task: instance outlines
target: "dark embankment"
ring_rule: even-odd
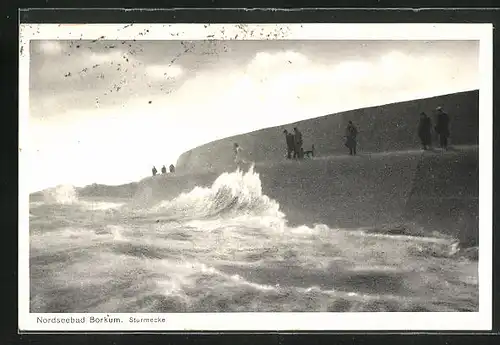
[[[470,151],[462,151],[458,150],[449,154],[449,159],[444,160],[440,155],[430,156],[420,160],[412,182],[410,194],[405,207],[404,218],[415,222],[428,230],[441,231],[451,226],[455,229],[448,230],[453,234],[457,233],[460,240],[471,245],[478,245],[479,217],[479,166],[478,147]]]
[[[466,246],[476,245],[478,240],[478,151],[474,148],[466,148],[444,154],[411,152],[386,155],[374,155],[354,158],[344,157],[303,162],[292,167],[286,164],[270,169],[259,169],[265,194],[279,201],[283,211],[292,225],[322,223],[327,224],[331,227],[352,228],[366,227],[371,228],[379,227],[382,232],[395,230],[401,233],[417,235],[430,235],[435,231],[457,238]]]
[[[209,143],[193,149],[181,155],[177,163],[177,171],[189,173],[211,170],[224,171],[233,159],[232,149],[234,141],[238,143],[244,148],[244,155],[247,159],[257,162],[283,160],[285,152],[283,129],[292,130],[295,125],[303,132],[304,149],[308,151],[313,143],[319,156],[345,153],[343,138],[345,126],[350,119],[359,127],[359,150],[363,152],[381,152],[406,150],[420,147],[416,129],[420,112],[425,111],[433,118],[434,109],[438,106],[442,106],[449,114],[451,118],[451,144],[456,145],[478,145],[478,91],[471,91],[442,96],[349,111],[320,117],[231,137]]]

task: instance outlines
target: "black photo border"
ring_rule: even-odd
[[[162,4],[175,8],[157,9],[163,5],[158,3],[152,8],[145,8],[146,2],[134,1],[106,1],[106,8],[96,8],[104,2],[91,1],[71,2],[72,8],[62,8],[68,5],[66,1],[50,1],[46,0],[20,4],[11,3],[11,8],[0,11],[3,15],[0,33],[2,48],[1,60],[2,76],[2,103],[7,106],[2,119],[5,124],[0,146],[2,150],[0,186],[2,203],[4,238],[2,242],[10,256],[2,261],[10,263],[10,267],[4,267],[3,272],[10,284],[4,284],[10,288],[4,298],[9,304],[2,314],[11,322],[2,322],[2,334],[6,336],[1,342],[7,344],[15,343],[84,344],[104,339],[108,343],[119,344],[130,341],[149,343],[156,340],[161,343],[208,342],[218,342],[222,340],[229,343],[249,344],[268,342],[279,344],[284,342],[329,343],[337,341],[342,343],[379,341],[383,343],[414,342],[428,342],[428,335],[434,335],[433,340],[442,343],[496,342],[493,336],[500,331],[498,287],[498,270],[496,250],[499,246],[499,236],[495,232],[498,216],[494,213],[497,203],[496,183],[498,179],[497,158],[493,163],[493,228],[493,329],[489,332],[388,332],[384,331],[368,332],[361,331],[333,332],[310,331],[306,332],[239,332],[235,331],[191,333],[167,332],[106,332],[106,334],[73,332],[37,334],[18,333],[17,320],[17,267],[18,161],[18,81],[19,23],[214,23],[298,23],[302,22],[343,23],[492,23],[494,27],[500,27],[500,9],[483,7],[493,3],[484,1],[475,3],[476,8],[430,8],[435,2],[412,8],[377,8],[364,4],[365,8],[354,8],[352,1],[337,1],[337,6],[345,5],[351,8],[294,8],[287,3],[276,4],[267,9],[240,4],[240,10],[211,0],[210,5],[219,8],[187,8],[196,4]],[[498,70],[495,64],[499,57],[500,36],[495,29],[493,35],[493,104],[493,157],[498,158],[498,139],[500,135],[496,119]],[[92,6],[91,2],[95,2],[94,8],[79,8],[76,6]],[[458,2],[448,1],[448,5],[457,6]],[[382,1],[371,1],[382,6]],[[132,9],[139,5],[143,9]],[[167,339],[159,335],[168,334]],[[223,334],[223,338],[213,336]]]

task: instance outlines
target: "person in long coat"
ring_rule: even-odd
[[[418,129],[418,134],[421,141],[422,149],[427,150],[431,145],[432,140],[431,135],[432,124],[430,119],[425,112],[420,113],[420,117]]]
[[[450,135],[449,125],[450,119],[449,120],[449,115],[443,111],[441,107],[436,108],[437,113],[437,117],[435,129],[439,137],[439,141],[441,149],[447,150],[448,146],[448,139]]]
[[[357,141],[357,136],[358,132],[357,127],[351,122],[353,121],[349,121],[347,127],[346,126],[345,136],[346,140],[345,144],[349,149],[349,154],[352,155],[356,155]]]

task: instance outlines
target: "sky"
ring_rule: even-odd
[[[29,121],[29,144],[28,150],[31,171],[37,171],[30,179],[30,190],[34,191],[62,184],[81,186],[92,183],[119,184],[139,180],[150,175],[153,164],[159,169],[176,162],[179,155],[192,148],[220,138],[346,110],[434,96],[479,88],[479,41],[246,41],[117,41],[85,40],[72,41],[52,40],[40,41],[32,40],[30,44]]]

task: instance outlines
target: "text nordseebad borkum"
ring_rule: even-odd
[[[108,324],[113,323],[123,323],[122,319],[117,317],[103,316],[105,317],[97,317],[91,316],[89,317],[85,316],[80,317],[37,317],[37,323],[48,324],[73,324],[96,323]]]

